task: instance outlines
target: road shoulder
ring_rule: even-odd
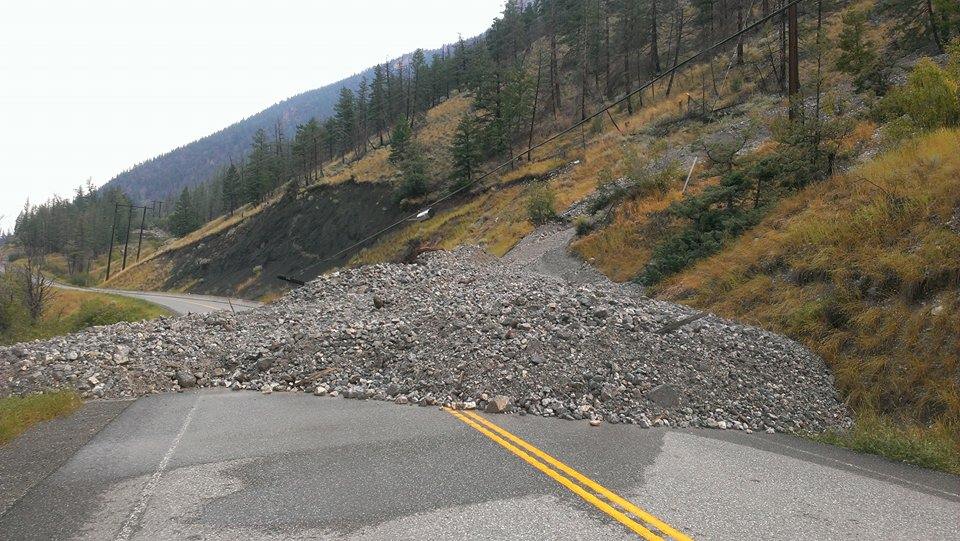
[[[35,425],[15,439],[0,448],[0,517],[4,514],[33,487],[61,466],[100,431],[128,407],[133,400],[88,402],[72,414]]]

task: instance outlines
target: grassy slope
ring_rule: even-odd
[[[72,333],[94,325],[105,325],[125,321],[137,321],[170,315],[168,311],[157,305],[137,299],[105,294],[67,290],[56,290],[52,302],[39,322],[34,324],[25,319],[0,336],[0,345],[7,345],[30,340],[47,338]]]
[[[721,253],[662,283],[655,292],[662,298],[678,301],[779,332],[801,341],[828,361],[834,370],[838,387],[868,419],[874,411],[903,424],[920,428],[904,428],[900,434],[908,439],[925,430],[938,442],[952,433],[954,454],[960,445],[960,291],[960,134],[959,130],[937,132],[890,152],[848,174],[811,187],[781,203],[763,223]],[[872,431],[879,437],[885,432],[879,428],[853,434],[845,442],[869,449],[863,442]]]
[[[56,392],[22,397],[11,397],[0,399],[0,445],[4,445],[35,424],[49,420],[62,415],[66,415],[74,411],[83,404],[75,393],[69,392]]]
[[[448,150],[460,118],[470,110],[473,102],[472,98],[464,95],[453,95],[452,97],[429,110],[424,120],[416,125],[416,139],[423,149],[430,166],[430,173],[435,178],[447,178],[451,172]],[[388,161],[390,150],[388,145],[369,152],[359,160],[349,162],[345,165],[334,163],[327,166],[327,176],[321,179],[320,184],[336,184],[352,179],[361,182],[386,182],[392,180],[398,173],[398,169]]]
[[[695,68],[676,79],[674,94],[670,97],[660,95],[645,98],[645,106],[636,110],[631,117],[624,111],[615,112],[621,132],[605,118],[599,131],[588,128],[584,135],[586,144],[581,147],[580,132],[576,131],[533,153],[533,161],[486,179],[484,184],[493,188],[457,207],[442,212],[428,222],[411,224],[383,237],[380,241],[354,258],[353,265],[395,260],[403,254],[408,243],[412,238],[444,249],[466,244],[479,244],[495,255],[503,255],[534,229],[526,215],[526,199],[532,187],[530,183],[499,187],[516,180],[540,176],[577,160],[582,163],[549,180],[549,185],[556,195],[556,209],[562,210],[594,191],[600,178],[617,172],[625,150],[654,155],[664,150],[667,144],[687,145],[697,134],[684,131],[675,132],[667,138],[652,137],[642,133],[650,124],[677,116],[678,104],[685,103],[684,90],[699,84],[701,68]],[[451,123],[445,130],[455,131],[457,117],[444,117],[443,122]],[[534,140],[540,140],[549,135],[551,125],[541,127],[544,131]]]

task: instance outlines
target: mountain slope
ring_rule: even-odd
[[[270,134],[279,120],[286,137],[292,137],[296,127],[314,118],[322,119],[331,116],[341,88],[357,89],[363,77],[372,78],[374,68],[370,67],[358,73],[334,83],[296,95],[214,133],[139,164],[120,174],[104,185],[103,189],[119,188],[132,199],[139,202],[168,198],[176,195],[185,187],[194,187],[210,179],[217,170],[233,161],[238,161],[249,152],[251,139],[257,130],[264,129]],[[437,49],[424,52],[428,61],[441,51]],[[411,53],[390,62],[394,64],[407,60]]]
[[[162,199],[177,193],[185,187],[193,187],[208,179],[222,166],[245,155],[248,151],[251,138],[258,129],[273,130],[278,119],[287,133],[291,132],[296,125],[307,121],[312,117],[325,117],[331,114],[339,89],[343,86],[354,88],[358,85],[361,77],[368,74],[367,70],[343,80],[287,99],[215,133],[137,165],[118,175],[104,186],[105,189],[120,188],[133,199],[139,201]]]

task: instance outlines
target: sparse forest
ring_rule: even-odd
[[[200,185],[185,188],[164,204],[173,212],[164,224],[174,235],[183,236],[223,213],[232,213],[245,204],[263,202],[288,182],[307,184],[322,180],[331,165],[357,161],[375,148],[391,146],[391,161],[398,169],[398,198],[418,198],[434,190],[469,184],[489,160],[514,158],[539,135],[583,119],[599,105],[615,97],[625,95],[694,52],[744,27],[785,4],[784,0],[749,2],[742,0],[598,0],[586,2],[564,0],[510,1],[485,35],[446,46],[429,54],[422,49],[395,61],[378,65],[338,90],[328,118],[312,118],[287,132],[280,120],[254,131],[245,154]],[[950,1],[881,0],[877,6],[878,13],[911,21],[897,26],[898,36],[911,46],[942,52],[952,37],[960,33],[960,8]],[[455,93],[467,93],[473,98],[473,113],[464,119],[448,158],[453,165],[453,178],[437,178],[421,147],[405,144],[425,122],[426,112]],[[766,31],[777,36],[774,42],[765,41],[761,54],[747,54],[751,33],[735,43],[735,64],[751,66],[760,76],[760,85],[769,91],[787,93],[787,31],[784,16],[767,23]],[[839,68],[855,74],[859,85],[882,91],[886,57],[876,54],[864,32],[865,15],[850,14],[839,44],[846,51]],[[704,77],[698,97],[686,91],[687,106],[705,109],[718,98],[725,68],[710,57],[709,79]],[[833,0],[800,3],[800,15],[808,20],[818,6],[828,11],[840,6]],[[643,106],[644,93],[623,103],[628,116]],[[667,85],[650,91],[671,94],[675,89],[673,75]],[[51,249],[66,248],[63,244],[51,244]],[[63,202],[51,201],[51,208]]]

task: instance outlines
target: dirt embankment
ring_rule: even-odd
[[[282,275],[304,280],[312,279],[331,268],[343,265],[356,251],[352,250],[331,261],[327,258],[401,218],[405,213],[394,201],[390,186],[367,183],[347,182],[333,186],[322,186],[298,195],[289,195],[263,211],[231,228],[205,238],[189,246],[158,256],[152,264],[171,270],[155,288],[167,290],[182,289],[197,293],[238,296],[256,298],[285,287],[276,277]]]

